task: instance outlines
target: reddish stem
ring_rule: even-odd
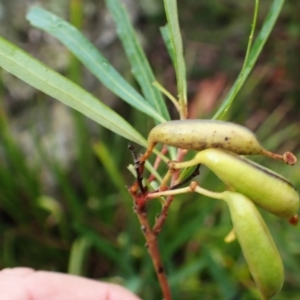
[[[157,170],[162,160],[161,157],[157,156],[155,162],[153,166],[154,169]],[[168,151],[168,150],[167,146],[164,145],[163,149],[162,147],[161,153],[165,155]],[[155,176],[152,174],[151,173],[148,179],[149,184],[151,181],[155,179]]]
[[[162,261],[159,250],[157,240],[157,234],[152,230],[147,217],[146,208],[146,194],[142,195],[143,194],[132,194],[134,201],[135,205],[134,206],[134,210],[137,215],[139,222],[140,222],[142,231],[146,240],[147,248],[156,272],[163,294],[164,300],[172,300],[171,292],[170,289],[164,267],[163,266]]]
[[[156,221],[153,227],[153,232],[157,235],[159,234],[165,221],[166,221],[168,214],[168,210],[174,198],[174,196],[172,195],[170,196],[168,196],[162,208],[161,212],[157,218],[156,217]]]
[[[174,198],[174,196],[168,196],[163,206],[159,216],[157,218],[153,228],[154,233],[157,235],[159,234],[163,225],[167,218],[168,212],[168,210]],[[177,161],[182,161],[187,151],[185,150],[179,149],[177,155]],[[171,186],[174,185],[177,180],[179,176],[179,172],[174,172],[172,176],[171,185]]]

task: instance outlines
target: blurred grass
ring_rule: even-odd
[[[125,167],[131,162],[131,157],[127,150],[127,141],[102,129],[98,129],[92,135],[88,120],[77,113],[73,113],[76,132],[76,154],[71,169],[64,169],[58,160],[52,157],[37,139],[36,144],[43,165],[48,167],[57,186],[51,194],[45,194],[46,189],[43,185],[41,166],[29,164],[12,130],[10,116],[2,104],[0,118],[1,157],[0,164],[0,217],[1,239],[0,268],[22,265],[43,269],[74,273],[89,277],[121,283],[140,295],[145,300],[160,299],[160,292],[136,217],[132,212],[130,198],[126,195],[125,186],[134,180]],[[160,246],[174,295],[174,299],[254,299],[257,294],[237,243],[225,244],[222,240],[231,228],[228,210],[222,203],[203,197],[186,195],[177,198],[171,207],[168,219],[160,237]],[[284,94],[282,101],[272,102],[272,106],[259,100],[265,89],[264,77],[259,80],[253,72],[238,96],[238,105],[233,105],[228,119],[252,125],[251,118],[261,111],[267,111],[268,117],[260,122],[256,122],[254,128],[267,149],[294,150],[300,158],[299,140],[300,126],[295,104],[288,94]],[[300,237],[298,227],[292,227],[283,221],[264,213],[284,260],[286,271],[286,280],[283,291],[276,297],[277,300],[298,299],[300,282]],[[291,168],[264,158],[261,162],[286,176],[300,189],[299,164]],[[201,184],[208,188],[221,190],[223,186],[213,175],[203,168],[200,176]],[[139,112],[133,112],[127,117],[134,128],[141,128],[146,134],[148,121]],[[77,60],[72,57],[69,76],[78,83],[82,82],[81,67]],[[50,197],[53,204],[61,208],[60,218],[55,218],[55,210],[41,204],[42,197]],[[149,204],[149,217],[153,220],[160,207],[158,203],[154,202]],[[76,18],[71,18],[79,27],[82,22],[83,15],[79,14],[80,8],[77,7]],[[217,14],[217,10],[211,5],[210,9]],[[2,85],[1,94],[6,93]],[[72,6],[79,2],[71,1]],[[246,99],[259,99],[252,102]]]

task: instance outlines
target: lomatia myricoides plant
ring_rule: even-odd
[[[289,151],[282,155],[268,151],[262,147],[253,132],[244,127],[230,122],[207,120],[180,120],[166,122],[156,126],[150,132],[148,138],[148,147],[143,155],[137,158],[134,152],[137,180],[130,189],[135,201],[135,210],[139,217],[148,246],[165,298],[171,300],[171,295],[155,240],[166,218],[168,209],[175,195],[190,192],[196,192],[218,200],[225,201],[228,205],[233,226],[232,236],[236,237],[240,245],[251,274],[263,300],[270,299],[281,290],[284,280],[284,267],[279,253],[267,226],[258,210],[257,206],[281,218],[286,219],[292,224],[297,224],[299,203],[299,195],[291,183],[280,175],[246,158],[241,155],[262,155],[282,161],[289,165],[294,165],[298,159]],[[152,153],[157,143],[161,143],[181,149],[198,151],[194,158],[187,161],[167,161],[168,171],[162,180],[159,189],[150,192],[143,184],[142,177],[145,163]],[[226,185],[228,189],[221,193],[208,190],[193,181],[186,187],[181,187],[198,174],[198,167],[203,164],[220,178]],[[166,197],[161,213],[152,230],[146,218],[146,202],[156,197]],[[181,181],[179,175],[181,169],[197,166],[195,170],[187,179]],[[161,159],[167,160],[159,155],[156,162],[156,167]],[[180,160],[182,160],[183,155],[179,155]],[[151,175],[150,180],[155,177]]]

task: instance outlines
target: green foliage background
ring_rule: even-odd
[[[71,166],[66,169],[43,145],[36,130],[34,114],[31,122],[30,131],[36,141],[35,145],[39,158],[30,164],[12,128],[15,111],[8,105],[12,97],[8,92],[5,81],[1,82],[1,92],[0,138],[1,142],[0,171],[0,231],[1,237],[0,267],[29,266],[33,268],[65,272],[120,283],[140,295],[143,300],[160,299],[160,292],[136,217],[132,210],[132,200],[125,187],[135,180],[127,168],[132,158],[127,150],[128,140],[95,125],[77,112],[72,112],[75,126],[75,156]],[[222,240],[231,228],[229,213],[225,204],[197,195],[179,196],[171,207],[167,221],[159,238],[160,248],[175,299],[254,299],[258,295],[236,241],[228,245]],[[254,69],[225,118],[246,125],[254,130],[266,148],[279,151],[292,150],[299,156],[299,86],[299,43],[300,27],[296,17],[300,12],[292,1],[285,4],[274,29]],[[187,65],[188,83],[188,99],[193,99],[197,93],[198,83],[221,73],[227,78],[227,89],[232,85],[242,66],[253,14],[253,1],[216,1],[202,2],[190,0],[182,2],[177,1]],[[136,3],[142,12],[135,25],[145,40],[144,46],[156,76],[176,96],[175,75],[159,32],[159,26],[164,26],[166,21],[160,1],[153,1],[152,7],[146,0]],[[299,299],[300,267],[299,258],[300,246],[299,229],[262,211],[282,255],[286,270],[286,280],[283,290],[275,299]],[[155,122],[141,112],[130,108],[118,99],[118,105],[114,107],[131,125],[145,137]],[[85,1],[67,1],[70,22],[88,33],[92,24],[85,16]],[[256,158],[256,160],[289,178],[299,190],[299,163],[292,168],[266,159]],[[86,72],[78,61],[70,54],[70,63],[65,72],[69,78],[88,89],[89,83],[83,76]],[[202,185],[213,190],[220,190],[224,188],[214,175],[203,168],[199,179]],[[31,101],[44,108],[44,118],[47,119],[47,106],[55,101],[44,94],[36,92]],[[122,74],[133,86],[138,87],[131,74],[128,62],[123,54],[124,62],[118,62]],[[261,27],[272,1],[265,1],[260,4],[257,27]],[[43,171],[46,166],[56,184],[50,189],[44,186]],[[160,207],[160,203],[154,202],[149,205],[149,219],[153,220]],[[14,42],[21,46],[25,44],[30,48],[30,40],[24,32]],[[218,101],[211,111],[204,114],[199,111],[199,118],[211,118],[219,106]],[[101,99],[109,92],[93,90],[94,94]],[[160,108],[163,117],[168,118],[167,112]],[[104,10],[104,3],[95,6]],[[171,108],[171,116],[178,118]],[[114,98],[111,93],[108,97],[111,102]],[[137,146],[140,153],[144,150],[141,146]],[[206,64],[205,56],[212,61]]]

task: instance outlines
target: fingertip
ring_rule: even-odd
[[[27,278],[27,285],[32,296],[32,299],[36,300],[43,299],[52,300],[56,299],[89,300],[129,300],[140,300],[138,297],[123,287],[116,284],[108,283],[73,275],[67,274],[43,271],[37,271]]]
[[[56,299],[65,300],[83,300],[81,299],[90,300],[140,300],[137,296],[125,288],[116,284],[108,283],[72,275],[53,272],[41,271],[36,271],[30,268],[22,267],[16,268],[7,268],[0,271],[0,300],[4,299],[17,300],[58,300]]]
[[[30,292],[29,292],[25,283],[25,280],[35,272],[33,269],[25,267],[19,267],[15,268],[6,268],[0,271],[0,299],[19,300],[27,300],[31,299]]]
[[[1,270],[0,272],[0,276],[5,276],[18,277],[22,277],[26,276],[35,272],[36,271],[31,268],[25,267],[18,267],[14,268],[6,268]]]

